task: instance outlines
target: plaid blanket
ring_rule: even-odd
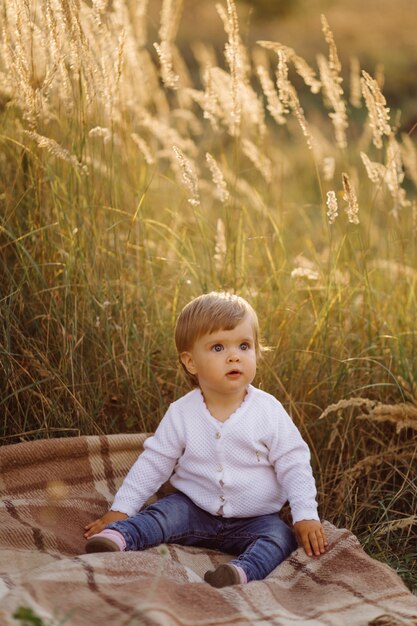
[[[301,549],[296,551],[265,580],[218,590],[203,582],[202,577],[205,571],[231,558],[218,552],[172,545],[151,549],[144,552],[84,554],[83,526],[89,521],[105,512],[125,474],[141,449],[145,434],[82,437],[21,443],[0,448],[0,622],[1,626],[17,626],[44,622],[43,626],[140,625],[152,626],[267,625],[293,626],[297,624],[316,626],[348,625],[399,626],[417,626],[417,598],[409,592],[393,570],[367,556],[351,533],[325,522],[330,545],[327,553],[319,558],[308,558]]]

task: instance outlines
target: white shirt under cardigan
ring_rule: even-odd
[[[148,499],[168,478],[174,487],[188,496],[196,505],[212,514],[227,517],[249,517],[278,512],[288,499],[290,503],[293,522],[310,519],[318,520],[315,483],[310,464],[310,453],[298,430],[278,400],[269,394],[250,385],[242,405],[224,422],[217,421],[209,412],[200,389],[195,389],[171,404],[153,436],[144,441],[144,449],[130,470],[116,496],[111,509],[131,516],[137,513]]]

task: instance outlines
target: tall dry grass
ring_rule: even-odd
[[[410,586],[416,585],[416,324],[416,152],[414,136],[398,131],[399,114],[384,99],[381,77],[353,58],[349,68],[342,67],[331,26],[323,16],[321,24],[328,52],[308,62],[293,49],[274,41],[261,41],[251,50],[243,44],[236,6],[232,0],[213,8],[225,33],[223,54],[198,41],[189,46],[194,61],[189,64],[175,42],[183,8],[180,0],[164,0],[156,43],[149,39],[148,1],[17,0],[13,3],[0,0],[2,31],[0,65],[0,273],[0,381],[1,443],[12,443],[29,438],[154,429],[169,402],[187,389],[178,369],[172,339],[173,322],[184,302],[208,289],[232,289],[247,297],[259,312],[266,349],[256,383],[280,398],[310,443],[324,517],[354,530],[371,553],[395,566]]]

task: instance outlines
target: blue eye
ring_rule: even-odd
[[[223,348],[222,344],[216,344],[212,346],[211,350],[215,352],[219,352],[223,350]]]
[[[244,342],[240,344],[240,349],[245,351],[250,349],[250,345],[246,342]]]

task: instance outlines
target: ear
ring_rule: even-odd
[[[182,363],[186,369],[190,374],[196,374],[197,370],[195,366],[193,358],[190,352],[182,352],[180,355],[180,359]]]

